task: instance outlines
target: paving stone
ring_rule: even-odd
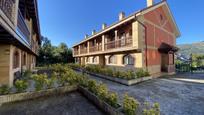
[[[63,95],[47,97],[40,98],[32,100],[7,104],[3,104],[0,108],[0,115],[103,115],[105,114],[101,111],[78,92],[73,92],[75,93],[70,93]]]

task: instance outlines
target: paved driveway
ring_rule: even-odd
[[[83,96],[80,93],[76,92],[72,92],[74,93],[69,93],[67,94],[54,96],[48,97],[44,97],[32,100],[25,101],[13,103],[5,104],[0,107],[0,115],[106,115],[102,112],[95,106],[90,102]]]
[[[91,76],[90,77],[97,80],[107,84],[109,87],[111,91],[115,91],[119,93],[120,101],[122,100],[123,94],[127,92],[129,95],[134,97],[140,101],[141,102],[149,101],[151,103],[157,102],[160,103],[161,113],[161,114],[166,115],[204,115],[204,74],[197,74],[193,75],[189,74],[182,74],[174,76],[163,78],[159,78],[148,81],[132,86],[125,86],[117,83],[102,79]]]

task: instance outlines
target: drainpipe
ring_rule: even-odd
[[[146,25],[145,25],[141,22],[139,20],[135,14],[135,20],[144,27],[145,31],[145,48],[146,56],[145,57],[146,61],[145,65],[146,63],[146,69],[148,72],[148,66],[147,53],[147,29]]]

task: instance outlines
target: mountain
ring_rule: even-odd
[[[189,44],[185,44],[177,45],[179,48],[178,54],[183,56],[187,58],[189,58],[189,57],[191,53],[194,54],[203,54],[204,56],[204,41],[201,42],[200,42]]]

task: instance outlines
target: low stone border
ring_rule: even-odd
[[[93,76],[109,80],[115,82],[125,85],[129,86],[134,85],[138,83],[153,79],[153,77],[151,76],[139,78],[130,80],[123,79],[115,77],[105,76],[107,75],[98,74],[86,71],[83,72],[87,72],[85,73],[89,74]],[[75,68],[74,70],[77,71],[81,72],[84,70],[78,69]]]
[[[0,96],[0,105],[4,104],[5,103],[9,103],[19,101],[27,100],[37,98],[39,97],[52,95],[65,93],[75,91],[77,90],[77,86],[75,85],[71,86],[67,86],[56,88],[55,88],[44,90],[34,92],[30,92],[20,93],[12,94],[4,95]]]
[[[98,74],[90,72],[85,72],[87,73],[94,76],[109,80],[115,82],[125,85],[129,86],[142,82],[152,79],[152,77],[151,76],[147,77],[144,77],[130,80],[122,79],[114,77],[110,77],[105,75]]]
[[[117,109],[111,106],[97,97],[96,95],[89,91],[87,91],[89,90],[80,86],[78,88],[79,92],[81,92],[86,98],[92,102],[98,107],[105,112],[110,115],[125,115],[121,112],[122,108],[120,105]]]

